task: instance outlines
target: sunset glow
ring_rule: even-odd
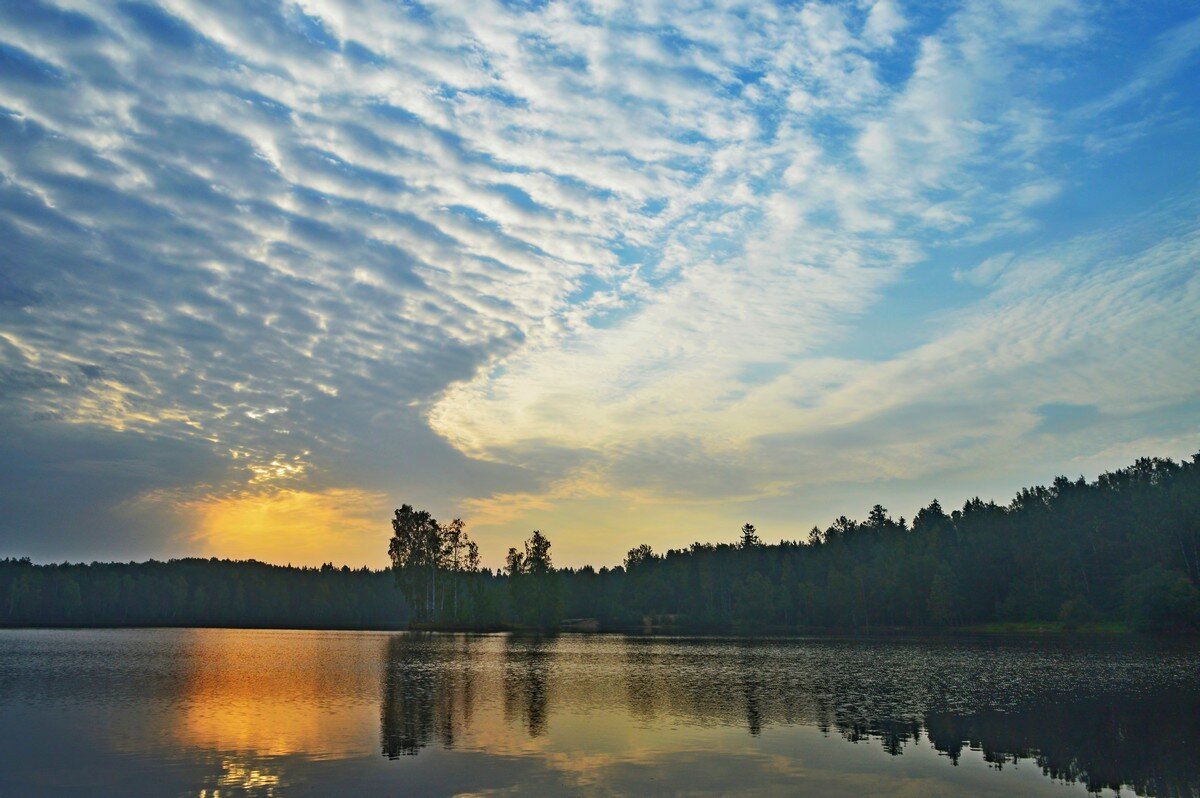
[[[1187,4],[1115,5],[1056,2],[714,4],[440,3],[268,3],[252,9],[195,1],[0,4],[0,502],[0,554],[76,560],[202,555],[301,563],[385,564],[389,511],[406,502],[467,523],[491,568],[535,527],[551,532],[559,564],[614,564],[637,542],[663,549],[732,538],[751,519],[767,540],[794,539],[844,513],[861,517],[876,500],[906,518],[935,496],[951,507],[978,493],[997,500],[1060,473],[1093,476],[1143,455],[1190,456],[1200,428],[1200,88],[1200,19]]]
[[[256,559],[266,562],[316,564],[328,561],[330,551],[344,552],[344,558],[354,562],[380,564],[386,559],[381,554],[379,540],[380,517],[387,518],[386,498],[380,494],[351,489],[331,489],[315,492],[292,489],[278,489],[185,501],[176,508],[182,519],[194,522],[193,538],[202,553],[237,559]]]

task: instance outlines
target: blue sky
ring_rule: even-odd
[[[468,520],[491,564],[536,526],[549,533],[561,563],[615,563],[629,547],[732,538],[743,521],[755,521],[766,539],[794,538],[842,513],[861,516],[876,500],[906,516],[931,499],[999,498],[1060,473],[1092,475],[1141,455],[1186,456],[1200,448],[1200,16],[1191,4],[1038,2],[646,3],[143,2],[0,0],[0,553],[71,560],[207,554],[298,562],[383,563],[389,508],[405,501]]]

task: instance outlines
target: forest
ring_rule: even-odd
[[[505,568],[495,571],[480,566],[478,550],[460,519],[443,525],[425,511],[406,505],[395,511],[388,547],[390,569],[280,567],[252,561],[189,559],[142,563],[36,564],[25,558],[0,560],[0,626],[204,626],[377,629],[575,629],[773,633],[828,630],[865,631],[1049,627],[1174,632],[1200,632],[1200,454],[1183,461],[1148,457],[1091,481],[1059,477],[1050,485],[1023,489],[1005,505],[976,498],[947,513],[935,499],[908,521],[875,504],[862,522],[841,516],[823,529],[814,526],[805,539],[766,544],[749,523],[728,543],[698,543],[660,553],[645,545],[629,550],[622,564],[612,567],[554,568],[549,538],[539,530],[507,554]]]

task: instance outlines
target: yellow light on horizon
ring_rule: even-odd
[[[277,488],[224,496],[213,496],[178,503],[179,508],[196,516],[193,538],[206,553],[224,558],[261,560],[266,562],[317,565],[328,561],[379,566],[386,560],[387,506],[384,494],[352,488],[332,488],[316,491],[287,488]]]

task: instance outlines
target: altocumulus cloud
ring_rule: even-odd
[[[788,536],[846,506],[886,498],[906,512],[939,489],[1009,488],[1063,469],[1096,469],[1144,452],[1183,455],[1196,448],[1198,310],[1197,89],[1185,77],[1196,66],[1200,24],[1167,4],[1127,19],[1074,2],[785,4],[262,2],[0,2],[0,418],[4,550],[49,558],[201,552],[282,560],[380,562],[388,504],[409,500],[475,521],[492,558],[531,525],[552,524],[563,561],[612,560],[635,541],[669,545],[727,532],[746,513]],[[1047,408],[1090,407],[1087,424],[1047,424]]]

